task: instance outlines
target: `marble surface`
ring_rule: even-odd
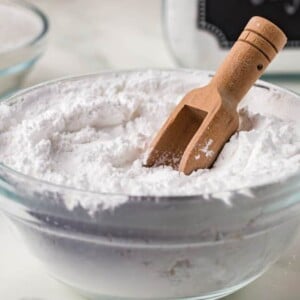
[[[169,53],[163,39],[160,18],[160,0],[74,0],[70,1],[52,0],[34,0],[33,2],[42,8],[49,16],[51,23],[48,51],[39,62],[24,84],[25,87],[44,81],[64,76],[95,72],[108,69],[156,68],[168,68],[176,66]],[[5,218],[0,213],[0,300],[79,300],[83,298],[67,287],[56,281],[48,275],[40,264],[14,236]],[[292,246],[272,268],[258,280],[242,290],[226,299],[232,300],[300,300],[300,259],[298,255],[300,248],[300,234]],[[300,84],[283,82],[282,85],[300,91]]]

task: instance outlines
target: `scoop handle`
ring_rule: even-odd
[[[252,17],[226,57],[223,63],[218,70],[211,83],[215,85],[222,97],[238,103],[248,91],[257,79],[263,74],[270,62],[274,59],[277,54],[285,45],[287,41],[287,38],[283,31],[270,21],[264,18],[255,16],[257,17]]]

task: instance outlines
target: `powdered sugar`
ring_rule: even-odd
[[[0,104],[0,158],[3,163],[23,173],[51,182],[90,191],[139,195],[188,195],[219,192],[237,189],[282,179],[300,170],[300,135],[299,130],[300,102],[296,100],[294,95],[284,95],[274,90],[254,88],[240,104],[241,128],[226,145],[214,166],[211,170],[200,170],[187,177],[168,167],[146,168],[142,166],[149,143],[172,109],[188,90],[208,82],[209,78],[206,73],[181,71],[147,71],[120,74],[111,74],[79,80],[64,81],[31,91],[16,105],[9,106],[5,104]],[[210,148],[213,141],[209,142],[198,155],[211,155]]]
[[[201,149],[199,150],[207,157],[212,157],[214,153],[214,151],[212,150],[210,150],[211,145],[212,147],[213,141],[212,139],[209,139],[206,145]]]

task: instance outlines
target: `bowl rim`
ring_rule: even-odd
[[[51,190],[56,189],[62,190],[68,192],[74,192],[89,196],[95,196],[124,197],[129,198],[131,202],[140,201],[142,198],[150,201],[158,199],[164,201],[174,200],[175,199],[180,201],[183,199],[192,201],[201,198],[201,199],[218,198],[215,194],[237,193],[245,191],[254,191],[261,188],[270,188],[281,183],[285,183],[289,181],[296,182],[297,189],[300,189],[300,171],[299,171],[277,181],[271,181],[266,183],[254,185],[247,185],[237,189],[229,189],[211,193],[201,193],[189,195],[161,195],[157,194],[137,195],[126,193],[100,192],[80,189],[79,188],[52,183],[48,181],[39,179],[33,176],[22,173],[0,162],[0,172],[4,171],[13,176],[16,176],[24,180],[38,185],[39,186],[47,187]],[[138,68],[137,69],[121,70],[106,70],[99,72],[83,74],[84,75],[66,76],[46,81],[19,91],[2,101],[2,103],[14,103],[16,99],[41,88],[60,83],[65,82],[116,74],[129,74],[139,72],[182,72],[191,73],[195,72],[204,74],[211,78],[214,75],[215,71],[181,68]],[[295,97],[300,99],[300,95],[286,88],[261,80],[257,80],[253,87],[262,88],[269,90],[272,89]],[[3,188],[1,182],[3,178],[0,173],[0,193]],[[252,197],[250,192],[248,197]],[[226,204],[230,205],[230,201]]]
[[[11,4],[15,6],[18,6],[26,10],[31,12],[41,20],[41,25],[42,27],[40,32],[30,40],[27,42],[23,44],[13,48],[7,50],[2,52],[0,52],[0,57],[6,55],[10,53],[13,53],[32,46],[38,43],[47,36],[47,35],[49,31],[49,20],[45,13],[37,6],[34,4],[30,3],[25,0],[6,0],[3,2],[0,1],[0,6],[6,3],[7,4]]]

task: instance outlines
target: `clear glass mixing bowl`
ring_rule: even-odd
[[[61,281],[71,286],[92,299],[217,299],[227,295],[241,288],[262,274],[280,255],[288,246],[294,237],[300,222],[300,173],[280,182],[250,187],[247,193],[235,192],[231,200],[232,206],[227,205],[212,195],[182,197],[150,197],[94,193],[51,184],[19,173],[0,164],[0,207],[18,230],[24,242],[50,273]],[[111,73],[100,74],[68,79],[43,84],[24,91],[5,101],[11,106],[29,96],[36,101],[46,93],[49,87],[58,87],[63,82],[82,81],[107,79]],[[264,89],[269,93],[274,93],[296,99],[297,95],[264,82],[258,82],[254,89]],[[66,204],[78,199],[100,203],[93,214],[79,205],[70,210]],[[107,209],[103,203],[108,201],[117,201],[124,203],[113,210]],[[175,71],[187,74],[191,71]],[[209,72],[204,73],[209,78]]]
[[[6,50],[7,51],[0,52],[0,98],[6,97],[17,90],[22,84],[26,76],[43,53],[46,47],[46,43],[49,26],[48,20],[45,14],[35,6],[24,1],[12,0],[0,0],[0,6],[10,7],[13,10],[26,13],[27,17],[40,22],[40,27],[39,32],[24,44],[19,44]],[[13,22],[18,22],[17,17]]]

